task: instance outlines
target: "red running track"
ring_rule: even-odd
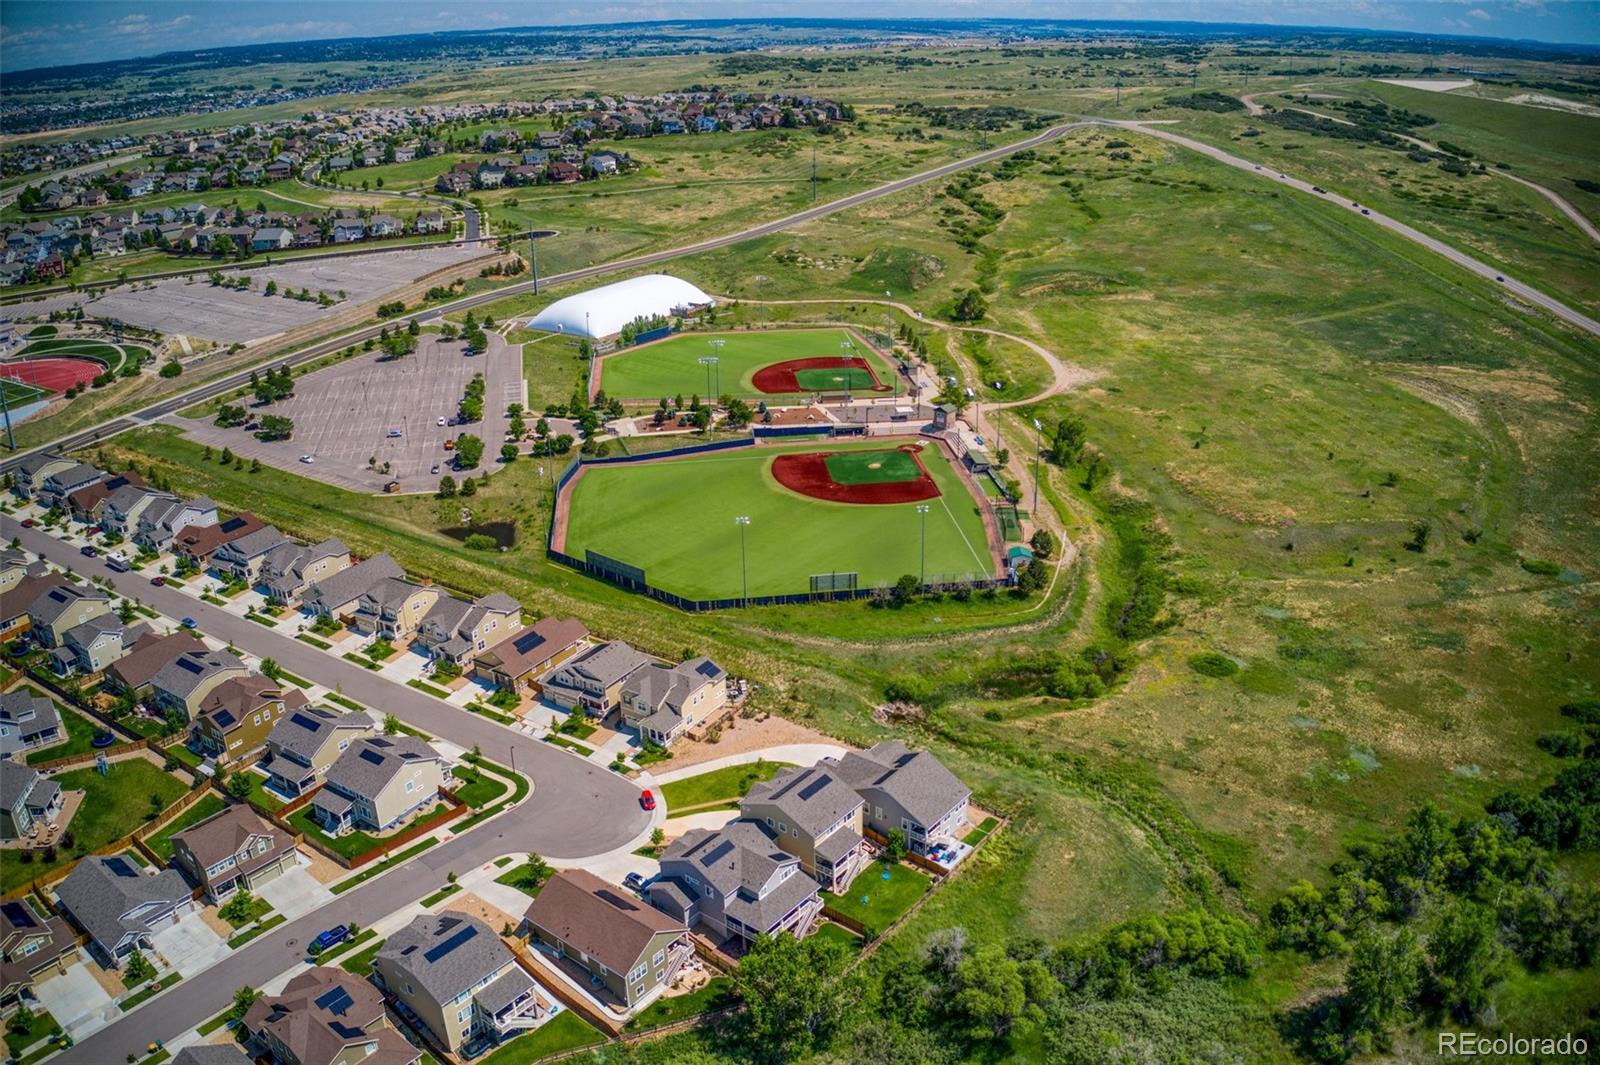
[[[799,371],[818,369],[841,369],[845,366],[866,371],[873,379],[873,391],[887,391],[887,386],[883,385],[872,366],[865,358],[854,356],[846,360],[840,357],[812,357],[790,360],[763,367],[752,376],[752,385],[757,391],[772,395],[779,395],[817,391],[800,386],[796,376]],[[846,391],[842,385],[830,391]]]
[[[915,480],[845,485],[834,481],[825,463],[829,452],[788,453],[775,456],[772,466],[773,477],[783,486],[802,495],[828,501],[858,504],[898,504],[938,498],[941,493],[936,483],[923,465],[915,448],[901,448],[910,452],[919,469],[919,475]]]
[[[76,385],[90,383],[107,369],[103,364],[92,360],[62,357],[33,359],[0,364],[0,376],[56,392],[63,392]]]

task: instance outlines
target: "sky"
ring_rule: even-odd
[[[270,0],[6,0],[0,7],[0,70],[81,63],[208,47],[328,38],[504,27],[731,17],[905,17],[909,18],[1030,17],[1245,22],[1292,26],[1328,26],[1527,39],[1556,43],[1600,44],[1600,0],[1102,0],[1092,3],[1079,0],[880,0],[815,0],[801,8],[786,0],[541,0]]]

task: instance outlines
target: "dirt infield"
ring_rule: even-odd
[[[59,357],[31,359],[0,365],[0,376],[55,392],[63,392],[77,384],[90,382],[106,371],[106,366],[98,361],[82,358]]]
[[[842,484],[834,480],[827,466],[828,452],[813,452],[780,454],[774,458],[771,468],[773,476],[781,485],[801,495],[833,502],[860,504],[900,504],[939,498],[940,490],[922,463],[916,447],[908,445],[897,450],[910,455],[919,472],[914,480]]]
[[[825,356],[790,360],[765,366],[756,372],[752,379],[753,386],[762,393],[777,395],[817,391],[800,383],[798,373],[810,370],[841,370],[848,369],[865,372],[872,380],[871,391],[889,391],[888,387],[877,376],[871,365],[865,358],[854,356],[847,359]],[[846,391],[843,384],[826,391]]]

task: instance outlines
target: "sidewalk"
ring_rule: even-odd
[[[803,766],[809,766],[824,758],[839,758],[850,749],[835,744],[810,743],[780,745],[736,754],[658,773],[642,771],[637,781],[642,787],[652,787],[734,765],[749,764],[760,760],[787,762]]]

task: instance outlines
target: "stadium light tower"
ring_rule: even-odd
[[[853,356],[853,341],[847,337],[840,344],[845,371],[844,377],[845,383],[846,402],[847,406],[851,403],[851,360]]]
[[[915,507],[920,519],[920,537],[921,541],[919,571],[919,582],[926,585],[926,519],[930,509],[929,504],[919,504]]]
[[[713,367],[717,367],[719,360],[717,356],[703,356],[698,359],[699,364],[705,367],[706,373],[706,399],[709,404],[714,396],[712,391],[713,383],[712,384]],[[718,383],[720,383],[720,370],[717,370]]]
[[[715,376],[716,394],[720,396],[720,354],[725,344],[725,338],[713,338],[708,341],[713,353],[712,364],[715,368]]]
[[[746,531],[750,523],[750,516],[736,516],[735,521],[740,533],[741,556],[742,597],[741,606],[748,606],[748,585],[746,539]]]

